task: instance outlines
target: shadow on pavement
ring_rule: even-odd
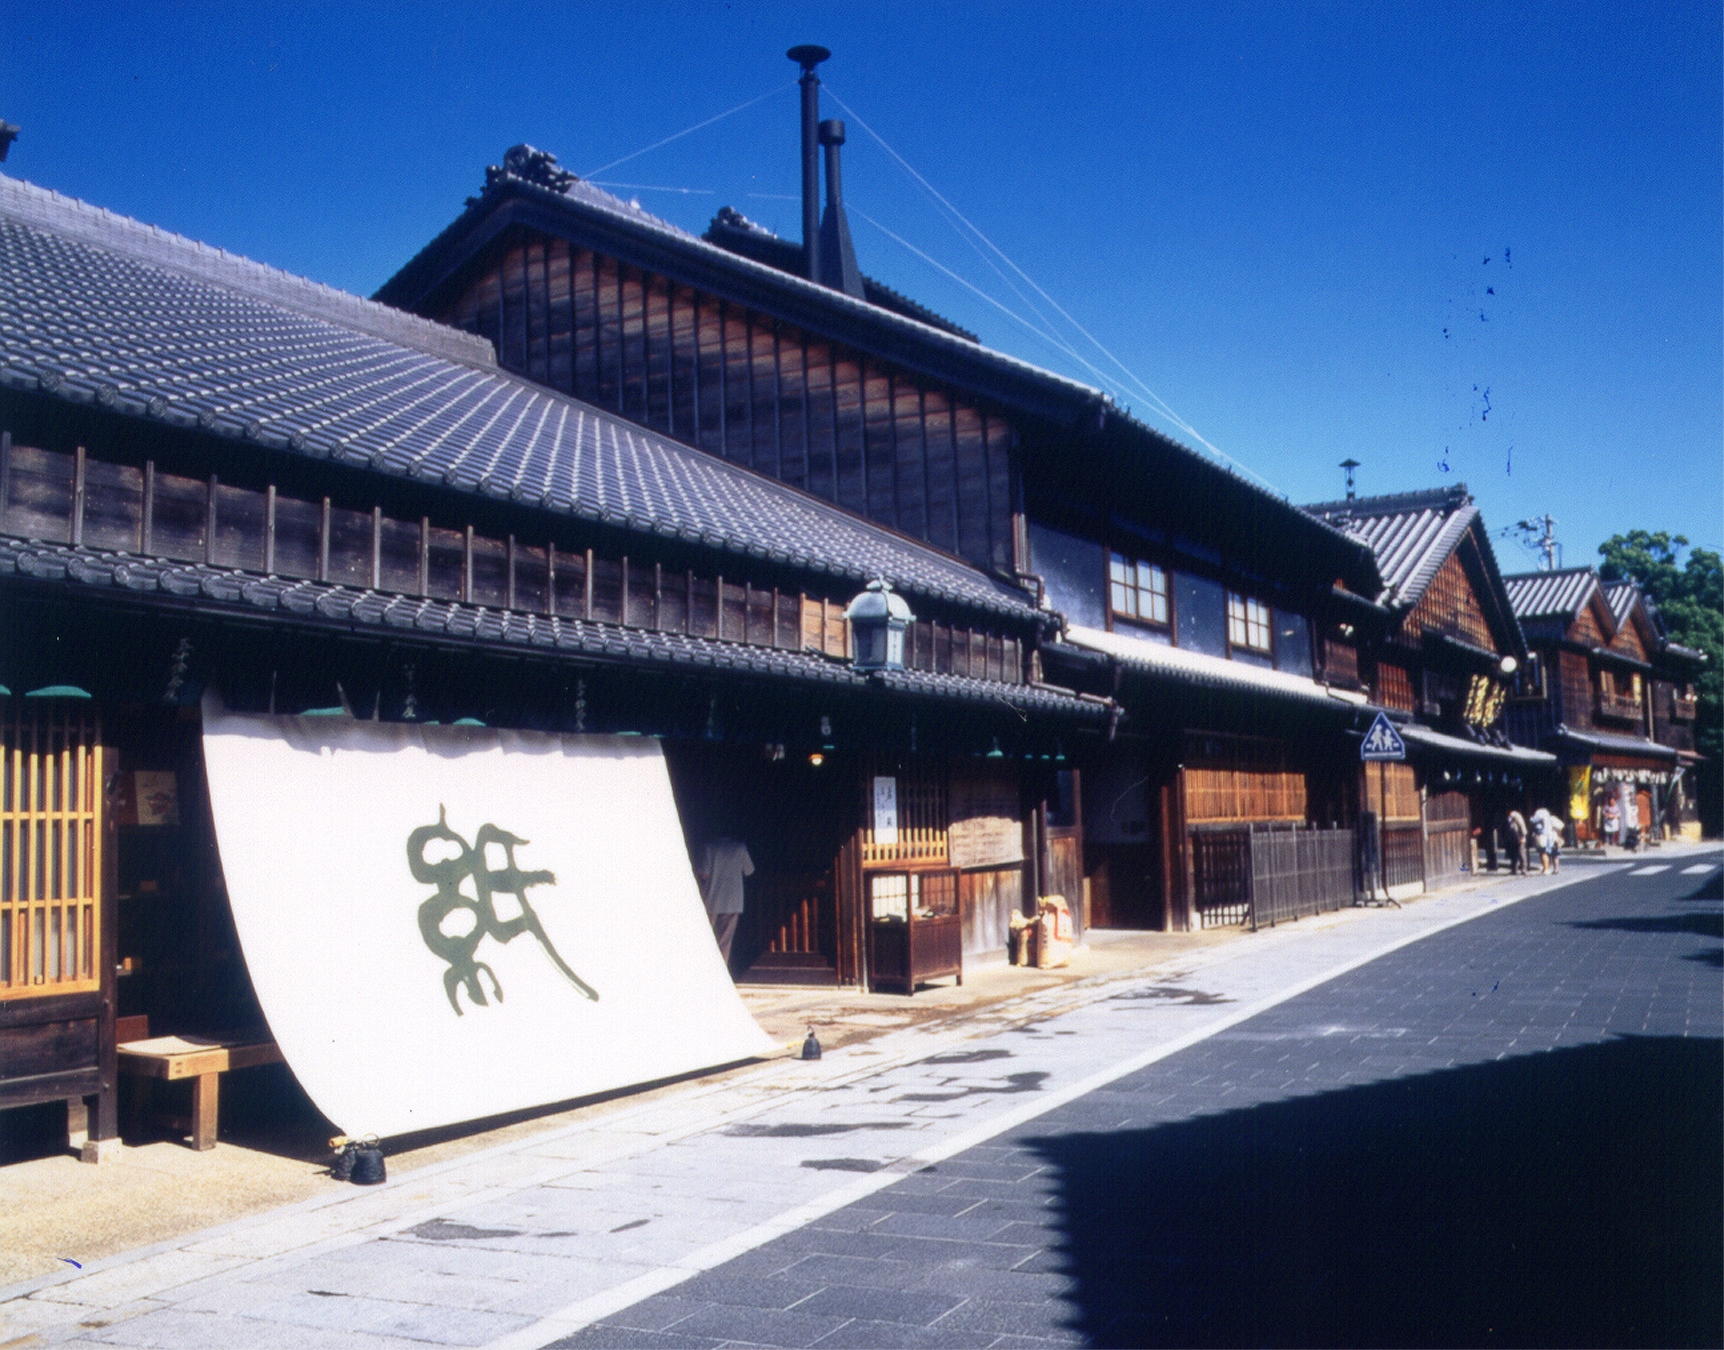
[[[1690,894],[1683,898],[1689,900],[1717,900],[1724,899],[1724,872],[1714,872],[1711,877]]]
[[[1714,1345],[1724,1336],[1724,1216],[1720,1141],[1724,1112],[1724,1043],[1711,1038],[1625,1037],[1607,1042],[1400,1079],[1144,1130],[1027,1140],[1061,1175],[1074,1326],[1102,1346],[1207,1345]]]
[[[1570,926],[1588,930],[1612,930],[1637,933],[1690,933],[1713,938],[1724,938],[1724,913],[1711,911],[1657,916],[1629,916],[1598,920],[1573,922]]]

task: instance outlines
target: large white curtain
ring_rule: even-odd
[[[573,1098],[746,1058],[774,1048],[741,1003],[719,957],[690,867],[663,757],[657,740],[226,713],[212,697],[204,707],[204,749],[216,832],[233,915],[257,996],[287,1061],[317,1106],[348,1134],[390,1136]]]

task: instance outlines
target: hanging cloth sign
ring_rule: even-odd
[[[204,752],[218,846],[236,927],[259,1002],[286,1060],[317,1107],[348,1135],[386,1137],[586,1096],[747,1058],[775,1048],[742,1005],[718,952],[691,870],[663,757],[657,740],[225,713],[212,697],[204,707]]]

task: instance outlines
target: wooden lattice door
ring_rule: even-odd
[[[0,728],[0,1000],[92,991],[101,988],[101,892],[103,873],[103,756],[99,720],[92,705],[83,700],[17,700]]]

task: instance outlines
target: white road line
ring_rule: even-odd
[[[1681,875],[1698,875],[1715,871],[1718,863],[1697,863],[1682,869]]]
[[[1670,864],[1656,864],[1641,867],[1631,870],[1627,875],[1634,876],[1653,876],[1669,870]]]
[[[1087,1077],[906,1156],[882,1169],[629,1281],[574,1302],[541,1317],[538,1322],[485,1343],[483,1350],[539,1350],[643,1299],[658,1294],[883,1189],[928,1164],[942,1161],[1215,1035],[1328,982],[1412,944],[1494,912],[1481,908],[1401,937],[1240,1008],[1209,1023],[1118,1062]],[[1499,899],[1480,894],[1471,898],[1505,905],[1543,896],[1572,883],[1607,874],[1595,872],[1565,879],[1527,895]]]

